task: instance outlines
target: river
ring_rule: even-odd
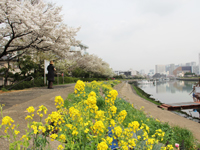
[[[137,86],[147,93],[152,95],[151,97],[163,103],[168,103],[187,102],[193,102],[192,93],[190,95],[190,93],[192,90],[193,84],[197,83],[193,81],[185,81],[176,80],[172,81],[166,81],[158,82],[154,85],[153,83],[140,84]],[[181,111],[185,112],[193,117],[199,117],[199,113],[198,112],[194,112],[193,109],[186,109],[188,110],[183,110]]]

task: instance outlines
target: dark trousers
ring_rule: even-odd
[[[53,84],[53,81],[49,80],[48,83],[48,88],[52,88]]]

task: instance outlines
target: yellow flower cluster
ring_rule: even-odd
[[[74,90],[75,94],[79,91],[80,92],[85,90],[85,85],[83,81],[79,80],[76,82],[76,84]]]
[[[115,101],[119,93],[109,85],[104,84],[104,82],[98,82],[94,81],[86,84],[82,81],[78,80],[75,86],[74,91],[76,95],[74,97],[80,101],[74,104],[66,109],[64,109],[64,101],[61,96],[55,96],[55,104],[58,111],[51,112],[45,120],[47,122],[44,126],[42,122],[32,122],[30,128],[33,130],[34,136],[44,133],[48,132],[50,137],[52,141],[57,140],[65,144],[65,149],[76,149],[79,141],[81,141],[80,145],[89,149],[106,150],[111,146],[112,142],[117,141],[120,148],[124,150],[133,149],[138,149],[137,144],[142,144],[146,150],[151,150],[155,144],[156,144],[160,141],[162,141],[165,134],[161,129],[156,130],[156,132],[150,139],[148,135],[150,129],[146,124],[142,123],[140,125],[138,121],[133,121],[124,127],[123,123],[127,115],[127,110],[122,110],[117,115],[117,108],[115,105]],[[103,89],[103,93],[106,93],[105,100],[105,106],[104,110],[98,110],[97,101],[100,95],[100,92],[93,92],[98,90]],[[7,125],[11,126],[14,121],[8,115],[2,119],[2,125]],[[37,114],[41,117],[48,112],[45,106],[41,105],[37,111]],[[33,114],[35,110],[33,106],[31,106],[26,110],[31,114],[26,117],[26,119],[33,119],[34,114]],[[172,150],[172,146],[168,145],[167,147],[162,147],[162,150]],[[27,135],[22,136],[21,140],[30,140]],[[56,149],[60,150],[64,149],[63,145],[59,145]],[[18,135],[19,131],[15,129],[13,134]],[[90,87],[90,92],[86,88]],[[7,126],[6,131],[7,133],[8,128]],[[14,129],[15,125],[11,128]]]
[[[25,120],[30,120],[28,119],[32,120],[34,116],[34,114],[33,114],[35,110],[33,106],[31,106],[26,109],[30,114],[31,115],[27,115],[25,118]]]
[[[56,134],[52,134],[50,135],[51,141],[53,141],[59,136]]]
[[[174,150],[174,149],[172,145],[168,145],[165,147],[161,147],[161,150]]]
[[[93,129],[94,133],[95,133],[99,134],[100,132],[100,134],[103,133],[106,128],[105,127],[103,122],[101,121],[96,121],[93,127]]]
[[[11,122],[12,124],[14,122],[12,118],[8,116],[5,116],[2,120],[2,125],[7,125],[11,126]]]
[[[163,138],[165,134],[165,132],[164,132],[160,129],[156,130],[156,132],[153,136],[152,134],[152,137],[157,138],[159,139],[159,137],[162,142],[163,140]]]
[[[61,145],[60,144],[57,148],[57,150],[63,150],[65,148]]]
[[[33,106],[31,106],[26,109],[29,113],[33,113],[35,110]]]
[[[108,144],[107,146],[106,142],[102,142],[97,145],[97,150],[107,150],[108,148]]]
[[[43,117],[43,113],[46,114],[47,114],[47,108],[43,105],[39,106],[39,109],[37,110],[37,114],[42,118]]]
[[[78,119],[80,116],[79,110],[74,108],[75,107],[70,107],[69,110],[70,118],[71,116],[72,120]]]
[[[66,122],[63,120],[63,116],[57,111],[55,111],[50,114],[49,115],[45,120],[47,124],[48,123],[50,122],[54,124],[55,127],[57,124],[61,125],[59,124]]]
[[[105,119],[105,114],[104,116],[105,112],[101,110],[98,111],[96,111],[95,114],[96,114],[95,119],[98,119],[104,121]]]
[[[126,117],[127,113],[126,110],[122,110],[118,115],[118,119],[119,123],[122,123]]]
[[[64,101],[62,97],[60,96],[56,96],[55,99],[55,104],[57,109],[58,107],[58,109],[64,106]]]
[[[111,90],[110,92],[109,90],[109,93],[106,98],[105,101],[106,104],[111,106],[115,104],[114,103],[118,94],[119,93],[115,90]]]
[[[92,91],[91,91],[88,96],[87,100],[86,100],[83,102],[87,105],[86,109],[90,109],[91,113],[95,112],[99,109],[98,108],[96,104],[97,102],[96,93]]]
[[[139,128],[140,124],[139,125],[138,121],[134,121],[130,123],[129,122],[128,126],[130,129],[130,131],[133,131],[135,133],[138,128]]]
[[[114,132],[117,137],[120,137],[122,133],[122,128],[119,126],[115,127],[114,128]]]

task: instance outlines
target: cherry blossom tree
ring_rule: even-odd
[[[13,0],[1,0],[0,3],[0,59],[4,56],[18,56],[23,54],[29,51],[44,51],[42,52],[50,51],[60,57],[64,57],[66,53],[70,48],[71,45],[75,45],[79,42],[75,38],[76,34],[79,30],[79,28],[73,28],[68,26],[62,22],[62,16],[60,15],[61,7],[57,7],[54,5],[45,3],[41,0],[25,0],[21,1]]]
[[[91,78],[92,77],[96,75],[99,76],[109,77],[113,77],[114,74],[112,69],[110,68],[109,64],[102,60],[102,59],[95,55],[91,55],[87,54],[82,56],[77,56],[74,58],[76,63],[74,65],[72,70],[76,68],[80,68],[86,72],[90,73]]]

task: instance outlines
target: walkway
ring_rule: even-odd
[[[55,99],[55,96],[59,96],[60,95],[63,99],[67,99],[68,94],[73,92],[75,84],[68,84],[64,85],[54,86],[54,89],[47,89],[46,87],[38,88],[33,88],[25,90],[18,91],[16,92],[12,92],[0,94],[0,102],[1,104],[6,102],[6,106],[3,108],[3,112],[4,116],[8,116],[12,117],[15,122],[14,122],[16,125],[19,124],[19,128],[18,129],[20,132],[19,137],[20,137],[26,133],[26,132],[23,130],[27,128],[27,122],[24,118],[29,114],[26,110],[29,106],[33,106],[36,110],[41,105],[42,105],[46,106],[48,110],[48,114],[52,112],[52,111],[56,111],[54,99]],[[0,150],[9,150],[9,146],[8,141],[2,138],[0,138]],[[59,145],[59,142],[55,141],[50,143],[52,148],[56,150],[58,145]],[[34,119],[35,121],[39,121],[39,117],[35,114]],[[0,130],[0,135],[4,134],[3,130]],[[0,125],[1,123],[2,118],[0,116]],[[43,117],[46,119],[47,115]]]

